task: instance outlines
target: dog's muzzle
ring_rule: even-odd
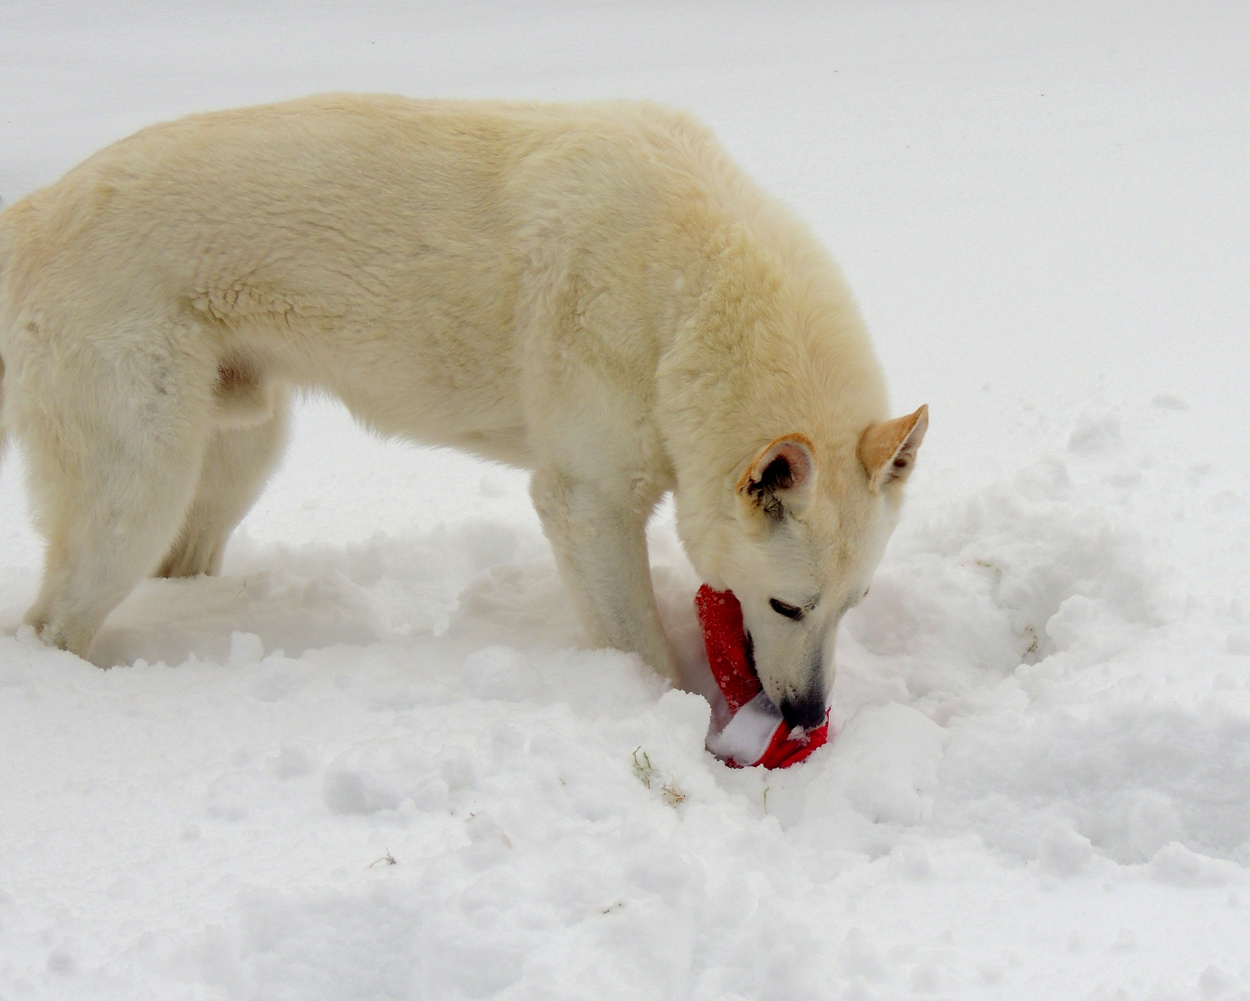
[[[799,697],[783,699],[780,709],[783,719],[792,727],[801,727],[805,729],[812,729],[824,723],[826,711],[825,698],[822,690],[805,693]]]

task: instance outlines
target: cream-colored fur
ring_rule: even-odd
[[[226,538],[258,494],[281,449],[290,386],[330,390],[370,427],[534,469],[532,497],[594,642],[636,652],[662,672],[675,673],[651,587],[643,528],[659,497],[675,489],[681,537],[698,572],[741,597],[766,691],[796,719],[810,718],[832,679],[821,654],[844,608],[862,593],[895,518],[901,484],[923,431],[923,412],[889,424],[882,378],[848,290],[811,233],[745,178],[702,127],[684,115],[637,103],[558,105],[416,101],[394,97],[337,95],[197,116],[152,127],[113,145],[0,215],[0,345],[4,426],[25,444],[38,524],[49,540],[45,581],[28,619],[49,642],[84,655],[104,618],[144,575],[217,572]],[[769,607],[772,599],[811,606],[796,623]]]

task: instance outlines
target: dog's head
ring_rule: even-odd
[[[838,625],[845,612],[863,598],[898,517],[903,489],[927,426],[927,406],[911,415],[869,426],[839,454],[834,448],[821,452],[799,431],[770,442],[743,470],[732,502],[733,516],[722,520],[714,585],[732,590],[741,603],[749,645],[763,689],[791,725],[812,727],[822,723],[834,675],[833,646]]]

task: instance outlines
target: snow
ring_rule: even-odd
[[[1250,502],[1243,385],[1250,369],[1248,11],[1236,2],[800,4],[492,3],[183,3],[7,1],[0,50],[0,191],[12,201],[133,128],[183,113],[335,89],[554,99],[649,96],[700,114],[750,172],[812,222],[840,261],[871,325],[899,413],[928,401],[933,421],[901,525],[865,601],[844,620],[832,709],[837,737],[791,771],[729,770],[703,749],[710,709],[617,651],[587,651],[527,497],[524,473],[368,436],[325,400],[301,408],[287,462],[232,543],[221,579],[144,583],[108,622],[100,647],[118,666],[106,672],[13,631],[36,588],[42,551],[27,514],[16,452],[0,475],[0,681],[0,999],[693,998],[1225,999],[1250,997]],[[650,529],[661,609],[687,662],[698,659],[693,576],[664,508]]]

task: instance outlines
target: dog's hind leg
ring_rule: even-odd
[[[671,680],[678,680],[675,662],[659,618],[651,579],[645,531],[651,508],[626,495],[616,497],[598,485],[574,479],[558,472],[538,471],[531,481],[531,495],[554,551],[561,574],[574,597],[584,625],[596,644],[633,652]]]
[[[42,590],[25,618],[47,642],[83,656],[105,617],[162,558],[183,522],[195,488],[211,427],[211,376],[186,330],[171,330],[129,338],[122,344],[101,340],[78,344],[68,352],[31,350],[26,360],[38,395],[17,394],[18,428],[26,450],[37,523],[49,541]]]
[[[217,429],[208,443],[194,496],[177,537],[156,571],[158,577],[181,577],[219,573],[225,548],[231,533],[254,503],[281,456],[287,437],[289,405],[286,391],[275,388],[271,393],[270,416],[258,423],[248,426]]]

